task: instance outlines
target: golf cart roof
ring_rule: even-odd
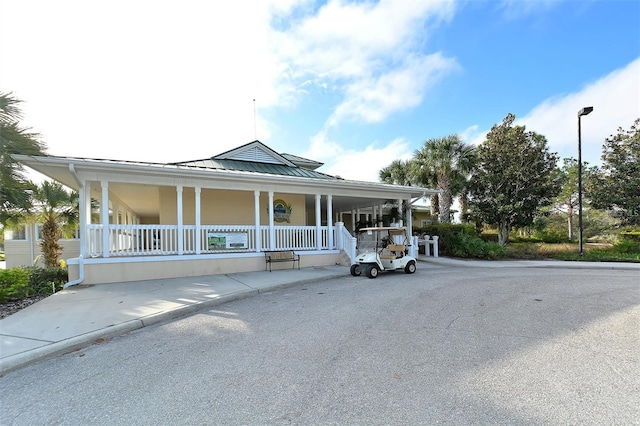
[[[378,231],[389,232],[389,234],[394,235],[401,235],[405,233],[407,228],[405,227],[369,227],[365,228],[360,228],[359,232],[374,232]]]

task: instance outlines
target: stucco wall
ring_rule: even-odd
[[[98,260],[88,259],[84,265],[85,277],[82,284],[101,284],[156,279],[188,277],[255,271],[263,271],[268,274],[265,270],[265,256],[261,253],[248,255],[250,257],[182,259],[175,257],[162,260],[142,259],[133,262],[105,263]],[[323,266],[334,265],[340,261],[340,254],[335,252],[323,254],[305,254],[300,252],[301,256],[300,267]],[[77,264],[70,264],[69,269],[69,276],[70,282],[79,278],[79,268]],[[292,269],[292,264],[288,262],[284,262],[271,265],[273,270],[282,269]]]
[[[255,224],[254,193],[249,191],[214,190],[205,189],[201,190],[201,223],[212,225],[251,225]],[[160,192],[160,224],[177,224],[177,196],[176,189],[172,187],[161,187]],[[306,225],[305,198],[303,194],[281,194],[275,193],[274,200],[280,199],[292,206],[291,222],[277,223],[284,225]],[[183,188],[183,224],[195,224],[195,193],[193,188]],[[262,193],[260,197],[260,217],[262,225],[268,225],[268,194]]]

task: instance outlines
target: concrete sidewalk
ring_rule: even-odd
[[[36,361],[86,347],[98,341],[160,322],[183,316],[201,309],[275,290],[305,283],[349,276],[349,268],[342,266],[327,266],[296,269],[289,269],[231,274],[106,284],[87,286],[79,285],[52,295],[0,321],[0,375],[7,372]],[[640,278],[640,263],[569,262],[555,261],[489,261],[426,257],[420,256],[422,267],[474,267],[501,268],[505,267],[607,269],[629,269],[638,271]]]
[[[342,266],[305,268],[241,273],[237,274],[205,276],[94,285],[90,286],[78,285],[50,296],[0,321],[0,375],[35,361],[58,355],[91,345],[97,341],[191,313],[201,309],[275,290],[301,284],[348,276],[349,268]]]

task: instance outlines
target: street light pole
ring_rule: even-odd
[[[579,209],[578,216],[579,238],[579,255],[582,256],[583,254],[583,232],[582,209],[582,169],[581,146],[581,116],[587,115],[593,111],[593,107],[583,107],[578,113],[578,201]]]

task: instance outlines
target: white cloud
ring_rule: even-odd
[[[272,45],[280,61],[287,64],[283,69],[284,81],[288,81],[298,94],[306,93],[305,87],[310,80],[321,87],[326,87],[329,80],[334,90],[344,94],[344,99],[335,109],[328,121],[328,125],[335,125],[345,118],[371,122],[381,122],[391,113],[413,107],[421,102],[427,88],[447,73],[456,70],[458,66],[454,59],[446,58],[441,54],[424,55],[421,51],[427,34],[422,27],[431,23],[435,24],[451,18],[454,10],[454,1],[396,1],[384,0],[377,2],[349,3],[337,1],[330,1],[319,9],[317,13],[299,21],[285,31],[272,35]]]
[[[518,120],[518,124],[525,124],[528,129],[546,136],[551,150],[559,152],[562,157],[577,157],[577,114],[582,107],[593,106],[594,110],[590,115],[582,117],[582,159],[592,164],[598,164],[604,139],[615,132],[619,126],[628,130],[636,118],[640,117],[640,57],[622,68],[616,70],[588,85],[578,92],[546,100]]]
[[[208,156],[253,140],[255,135],[253,98],[257,100],[257,124],[259,137],[268,139],[271,127],[259,111],[280,102],[279,69],[267,46],[271,5],[266,2],[255,2],[248,13],[244,2],[211,3],[191,1],[178,3],[157,1],[113,1],[106,3],[61,0],[55,2],[26,0],[18,2],[3,2],[0,20],[0,37],[3,53],[15,66],[3,68],[3,90],[13,91],[17,97],[24,100],[25,123],[41,133],[48,144],[50,154],[157,161],[174,161]],[[287,2],[279,2],[278,10],[288,10]]]
[[[595,110],[589,115],[581,118],[582,133],[582,159],[593,165],[599,164],[602,146],[606,137],[617,132],[617,128],[629,129],[636,118],[640,118],[640,57],[620,69],[616,70],[586,86],[578,92],[557,96],[543,101],[523,117],[517,117],[515,124],[526,126],[527,130],[544,135],[552,152],[558,152],[561,158],[572,157],[577,159],[577,113],[584,107],[593,106]],[[464,138],[467,142],[478,145],[484,141],[489,130],[479,131],[475,124],[464,131]]]
[[[511,19],[516,19],[533,14],[540,14],[558,5],[559,0],[504,0],[498,4],[502,10],[505,17]]]
[[[377,77],[360,79],[347,86],[345,100],[337,107],[328,121],[328,125],[335,125],[345,119],[355,119],[370,123],[382,121],[392,113],[414,107],[420,104],[428,87],[432,86],[448,72],[459,69],[457,62],[453,59],[443,57],[440,53],[418,57],[408,57],[403,65]]]
[[[370,144],[362,150],[345,149],[338,142],[329,140],[325,131],[321,131],[311,139],[311,148],[303,156],[327,163],[319,170],[332,175],[347,179],[374,182],[379,182],[379,171],[397,159],[406,160],[412,158],[413,153],[407,141],[401,138],[397,138],[384,146],[380,146],[376,143]]]
[[[422,31],[415,31],[431,19],[436,22],[450,18],[454,10],[454,2],[450,0],[435,1],[431,0],[408,1],[384,0],[375,3],[371,2],[350,3],[338,0],[331,0],[320,8],[317,13],[295,22],[291,27],[273,36],[274,46],[279,56],[291,64],[290,72],[292,76],[308,74],[324,76],[328,78],[349,78],[366,76],[389,60],[397,60],[416,48],[423,40],[417,38],[418,34],[424,35]]]
[[[483,142],[486,136],[486,132],[479,132],[479,125],[472,125],[460,132],[458,134],[463,141],[468,144],[477,145]]]
[[[316,10],[316,3],[306,0],[279,0],[240,2],[207,2],[188,0],[183,2],[114,0],[103,4],[78,0],[30,0],[16,1],[1,0],[0,41],[4,57],[11,58],[13,66],[3,68],[3,91],[11,91],[24,102],[25,124],[42,134],[49,147],[48,154],[165,162],[207,157],[258,138],[268,143],[275,125],[267,114],[272,106],[293,106],[301,95],[311,93],[304,81],[313,81],[312,85],[339,94],[335,119],[346,117],[370,121],[380,120],[392,112],[417,105],[428,87],[428,78],[439,78],[453,63],[440,55],[420,56],[427,35],[425,29],[453,17],[454,0],[351,2],[331,0]]]

